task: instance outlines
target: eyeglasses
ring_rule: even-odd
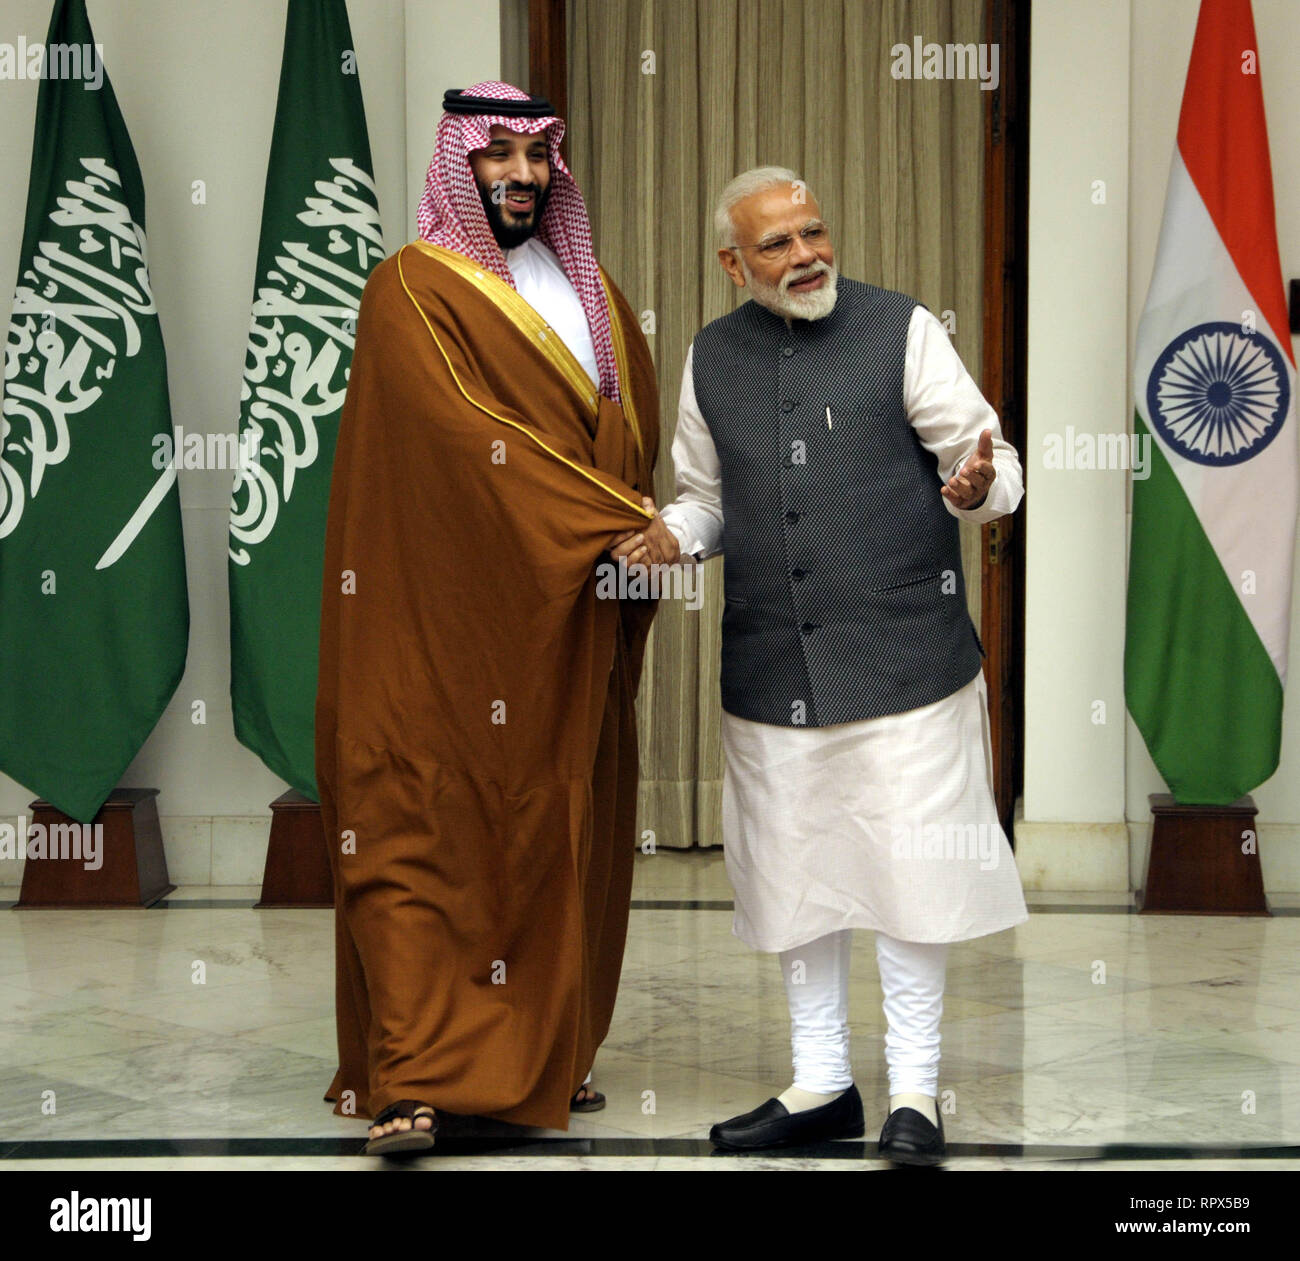
[[[764,260],[774,262],[784,258],[789,254],[794,238],[788,234],[749,244],[735,244],[729,247],[733,249],[754,248]],[[821,221],[813,221],[804,227],[798,235],[803,242],[815,250],[825,244],[829,237],[828,225]]]

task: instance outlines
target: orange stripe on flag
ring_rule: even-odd
[[[1178,131],[1178,146],[1188,171],[1246,285],[1284,352],[1294,363],[1278,252],[1270,157],[1259,72],[1257,43],[1250,0],[1202,0],[1183,98]]]

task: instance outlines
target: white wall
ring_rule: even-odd
[[[235,432],[269,147],[273,124],[287,4],[279,0],[88,0],[89,16],[142,169],[146,195],[149,262],[167,353],[173,423],[187,431]],[[159,804],[172,879],[183,883],[259,883],[270,803],[286,786],[234,739],[230,707],[226,554],[230,473],[181,469],[179,473],[189,575],[191,630],[187,668],[175,697],[122,782],[161,788]],[[499,21],[497,0],[351,0],[349,8],[388,252],[415,236],[415,210],[432,146],[443,90],[497,75]],[[21,243],[38,83],[0,80],[0,169],[7,173],[0,205],[0,326],[8,323]],[[50,0],[5,0],[0,15],[0,41],[44,41],[52,8]],[[0,775],[0,818],[24,813],[34,794]],[[207,726],[192,725],[189,706],[200,697],[207,703]],[[192,206],[190,188],[196,178],[207,184],[207,205]],[[17,867],[0,871],[0,886],[17,883]]]
[[[1123,432],[1131,421],[1128,359],[1151,272],[1197,0],[1037,0],[1033,13],[1029,241],[1028,524],[1025,820],[1018,829],[1018,861],[1030,887],[1124,890],[1139,882],[1145,859],[1146,794],[1163,786],[1124,710],[1122,681],[1128,490],[1122,473],[1055,472],[1042,467],[1043,435],[1066,429]],[[235,428],[266,165],[281,52],[285,5],[263,0],[90,0],[88,10],[142,167],[146,187],[151,271],[167,347],[174,422],[187,430],[231,432]],[[192,620],[188,669],[173,702],[125,780],[158,787],[172,878],[184,882],[257,883],[265,845],[267,805],[285,786],[234,740],[230,721],[225,557],[229,474],[181,470]],[[388,250],[410,239],[443,91],[499,73],[499,16],[497,0],[352,0],[350,7]],[[1300,274],[1300,173],[1286,157],[1300,150],[1300,90],[1285,59],[1300,45],[1300,5],[1290,0],[1254,0],[1272,150],[1284,277]],[[21,239],[37,84],[0,81],[0,167],[10,175],[0,207],[0,322],[7,323]],[[1300,708],[1288,697],[1282,770],[1257,793],[1266,884],[1271,891],[1300,890]],[[0,40],[44,40],[50,0],[4,0]],[[0,818],[24,811],[33,794],[0,776]],[[191,726],[188,707],[196,697],[208,702],[208,726]],[[208,205],[192,206],[192,180],[208,182]],[[1091,200],[1094,180],[1106,181],[1106,204]],[[1106,702],[1106,723],[1091,721],[1097,700]],[[0,871],[0,886],[16,883],[16,869]]]
[[[500,21],[498,0],[406,0],[405,30],[406,170],[406,203],[408,216],[404,241],[417,237],[416,211],[425,186],[425,176],[432,153],[444,90],[500,77]],[[517,85],[527,90],[527,83]]]
[[[1196,0],[1038,0],[1033,9],[1031,68],[1027,509],[1025,822],[1018,827],[1018,859],[1027,884],[1042,889],[1128,889],[1142,884],[1147,848],[1148,794],[1166,789],[1122,703],[1128,488],[1124,472],[1053,471],[1043,467],[1043,436],[1064,431],[1122,432],[1131,426],[1133,399],[1129,378],[1133,344],[1150,280],[1198,5]],[[1283,277],[1300,276],[1300,173],[1289,159],[1300,144],[1300,83],[1291,72],[1292,53],[1300,44],[1300,7],[1291,0],[1253,0],[1273,165]],[[1266,889],[1273,893],[1300,890],[1300,704],[1290,689],[1282,763],[1277,775],[1256,791]],[[1107,180],[1107,204],[1094,206],[1089,195],[1093,179]],[[1106,723],[1093,724],[1090,705],[1105,700]],[[1291,641],[1300,640],[1300,575]]]

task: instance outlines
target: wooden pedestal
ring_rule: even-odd
[[[1270,916],[1264,892],[1255,823],[1256,805],[1249,795],[1227,806],[1178,805],[1171,794],[1151,794],[1149,800],[1154,818],[1145,884],[1137,899],[1141,913]],[[1252,852],[1242,853],[1246,833],[1256,834]]]
[[[32,802],[29,829],[43,827],[47,857],[27,857],[17,908],[148,907],[175,889],[168,877],[156,801],[158,789],[116,789],[89,825],[81,825],[42,799]],[[87,870],[82,845],[83,827],[99,828],[99,868]],[[78,853],[83,856],[58,857],[53,855]]]
[[[292,788],[271,803],[272,822],[259,908],[279,907],[320,908],[333,906],[333,883],[319,805]]]

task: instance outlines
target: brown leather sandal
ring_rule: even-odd
[[[410,1119],[413,1127],[408,1130],[398,1131],[370,1139],[363,1150],[364,1155],[389,1155],[412,1154],[430,1149],[434,1146],[437,1127],[436,1112],[431,1106],[412,1100],[401,1100],[384,1109],[371,1123],[372,1128],[398,1118]],[[427,1115],[431,1118],[431,1128],[427,1130],[414,1128],[415,1117]]]
[[[606,1098],[603,1094],[595,1090],[589,1085],[584,1083],[571,1099],[570,1112],[591,1112],[602,1110],[606,1105]],[[588,1098],[580,1100],[579,1096],[585,1092]]]

